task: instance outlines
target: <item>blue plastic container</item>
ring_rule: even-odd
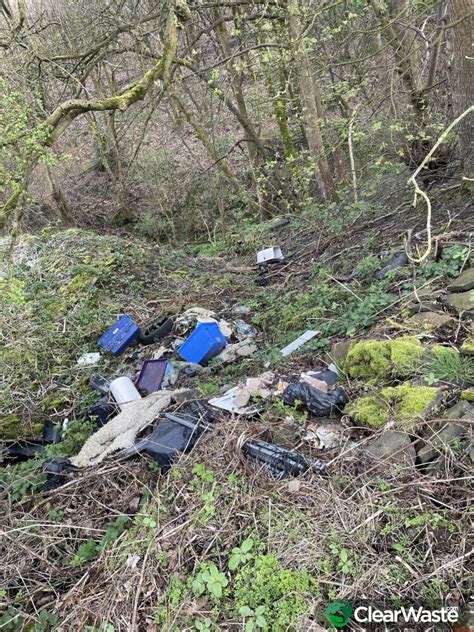
[[[216,323],[212,322],[207,323],[199,323],[193,332],[181,346],[178,351],[179,355],[187,361],[201,364],[214,357],[219,354],[226,345],[227,341]]]
[[[97,344],[115,355],[119,355],[131,344],[138,338],[140,330],[138,326],[129,315],[125,314],[110,328],[109,328],[99,340]]]

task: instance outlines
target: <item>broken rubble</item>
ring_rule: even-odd
[[[314,448],[321,450],[328,449],[332,449],[338,447],[344,441],[344,434],[343,429],[340,425],[332,424],[310,424],[303,438],[304,440],[312,443]]]
[[[247,407],[251,396],[250,392],[243,386],[237,386],[227,391],[223,396],[209,400],[209,404],[222,410],[240,415],[250,415],[255,414],[258,410],[258,408],[254,406]]]
[[[441,305],[440,300],[443,295],[443,290],[434,290],[430,288],[425,288],[417,291],[415,297],[407,304],[407,309],[410,314],[414,314],[427,311],[436,311]]]
[[[82,366],[92,366],[98,363],[101,358],[101,354],[98,352],[92,352],[90,353],[86,353],[79,357],[77,361],[77,365]]]
[[[474,406],[468,402],[464,400],[460,400],[460,401],[443,412],[442,418],[447,419],[470,419],[474,420]]]
[[[355,341],[351,340],[344,341],[335,342],[332,347],[330,356],[337,366],[342,366],[347,357],[350,350],[355,343]]]
[[[239,358],[248,357],[254,354],[257,350],[257,346],[251,341],[245,339],[241,341],[233,344],[228,344],[221,352],[217,357],[220,360],[225,363],[232,362]]]

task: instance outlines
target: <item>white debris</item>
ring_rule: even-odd
[[[91,353],[86,353],[81,356],[77,361],[77,365],[86,366],[91,366],[96,364],[100,361],[101,357],[101,353],[97,352],[89,352]]]
[[[253,342],[247,339],[234,344],[230,344],[226,346],[223,350],[217,357],[224,362],[231,362],[235,360],[240,357],[247,357],[251,355],[257,351],[257,346]]]
[[[303,372],[300,377],[300,382],[305,382],[317,389],[325,393],[329,392],[328,386],[325,382],[314,377],[312,377],[311,372],[307,373]]]
[[[331,449],[339,446],[343,441],[343,429],[330,424],[323,425],[314,425],[308,426],[307,432],[303,438],[306,441],[313,443],[316,449]]]
[[[265,399],[272,395],[272,389],[270,388],[275,378],[274,373],[270,372],[266,372],[258,377],[252,378],[247,378],[245,386],[246,389],[252,396],[257,395]]]
[[[257,264],[261,265],[266,263],[283,261],[284,257],[280,247],[270,247],[265,249],[258,252],[257,255]]]
[[[258,409],[254,406],[247,407],[251,394],[244,386],[236,386],[226,392],[223,396],[209,400],[209,404],[226,411],[240,415],[254,414]]]
[[[285,347],[280,351],[281,355],[286,356],[291,354],[291,353],[316,336],[321,334],[321,331],[308,330],[291,343]]]

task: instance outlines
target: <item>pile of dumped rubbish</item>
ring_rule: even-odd
[[[348,399],[343,389],[337,386],[337,369],[334,364],[323,370],[303,373],[295,378],[281,378],[268,371],[259,376],[247,378],[215,398],[204,400],[190,385],[202,372],[211,371],[215,364],[234,362],[257,352],[257,330],[243,319],[249,312],[248,308],[236,306],[233,310],[234,318],[230,321],[219,319],[214,312],[196,306],[177,316],[161,315],[141,328],[128,314],[123,314],[97,341],[100,351],[86,353],[77,360],[77,367],[97,367],[105,357],[126,358],[109,377],[93,372],[89,387],[97,392],[97,399],[88,411],[88,417],[94,424],[95,430],[76,455],[70,458],[58,457],[46,459],[42,467],[49,476],[44,489],[52,489],[64,483],[71,472],[100,463],[108,457],[119,461],[143,454],[155,460],[165,472],[179,456],[190,452],[203,435],[213,431],[222,420],[239,416],[255,420],[265,408],[265,400],[275,396],[290,406],[303,406],[316,417],[341,415]],[[322,462],[275,444],[258,439],[244,442],[240,447],[246,458],[276,478],[298,475],[310,469],[323,473],[325,466]],[[18,462],[45,453],[48,445],[60,442],[68,422],[67,418],[60,427],[49,421],[45,424],[42,440],[27,440],[11,442],[6,449],[7,462]],[[309,331],[281,350],[281,356],[287,356],[317,335],[318,331]]]

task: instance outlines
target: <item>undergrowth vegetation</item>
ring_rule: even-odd
[[[330,251],[324,264],[311,262],[261,288],[254,284],[256,274],[236,264],[247,263],[268,236],[268,222],[235,243],[226,242],[170,249],[128,239],[79,230],[49,231],[19,240],[12,263],[2,271],[1,320],[9,335],[0,353],[7,370],[1,404],[1,429],[11,438],[40,435],[44,419],[69,420],[59,444],[47,446],[43,455],[2,471],[9,508],[7,533],[18,544],[5,552],[6,570],[20,569],[8,586],[8,604],[0,621],[4,629],[55,630],[59,622],[92,632],[121,630],[121,621],[171,631],[237,629],[286,631],[328,625],[323,613],[326,603],[342,596],[354,600],[370,592],[394,606],[421,599],[436,606],[448,589],[466,590],[464,568],[465,505],[462,495],[452,499],[449,482],[436,487],[436,504],[431,503],[432,491],[418,486],[416,475],[400,464],[387,468],[368,464],[363,450],[349,450],[349,456],[334,459],[329,478],[310,474],[292,483],[271,480],[241,459],[241,438],[261,433],[271,441],[290,418],[296,444],[311,418],[307,412],[270,397],[260,420],[262,428],[241,419],[214,433],[163,477],[157,463],[140,460],[104,465],[76,478],[37,505],[30,500],[45,484],[44,460],[74,455],[95,428],[85,413],[96,397],[88,382],[95,368],[76,365],[82,353],[96,350],[96,340],[120,313],[128,312],[141,324],[162,310],[176,313],[194,305],[217,309],[231,320],[236,306],[249,309],[244,319],[257,329],[257,354],[227,365],[214,361],[192,383],[204,397],[219,392],[222,386],[282,365],[281,347],[309,328],[322,332],[303,349],[300,359],[311,367],[339,339],[360,337],[382,323],[397,334],[393,340],[363,344],[343,368],[360,393],[383,380],[390,380],[376,402],[370,392],[357,400],[366,405],[359,420],[376,430],[388,421],[387,409],[398,409],[410,432],[439,380],[463,388],[474,381],[472,362],[447,345],[428,345],[410,330],[399,310],[413,297],[413,286],[430,288],[458,274],[469,253],[461,243],[446,248],[439,259],[418,268],[406,266],[377,281],[374,276],[384,263],[371,240],[364,241],[362,255],[332,260]],[[69,601],[67,611],[53,599],[81,585],[88,600],[87,609]],[[124,360],[102,357],[99,370],[109,375],[132,366],[126,354]],[[28,593],[47,572],[49,584],[35,610],[29,607]],[[464,463],[451,464],[463,487]],[[396,383],[405,378],[418,378],[417,387]],[[297,219],[292,230],[306,230]],[[358,275],[347,280],[354,267]]]

